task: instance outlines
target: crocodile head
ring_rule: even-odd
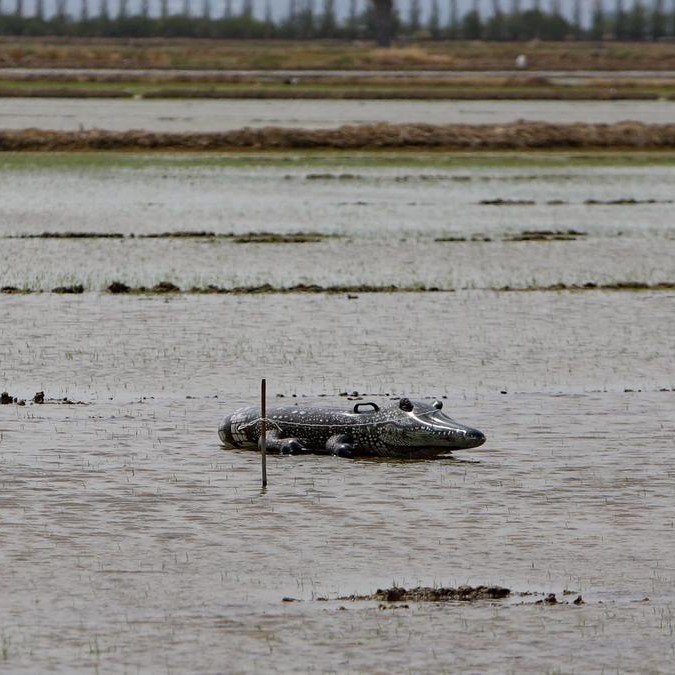
[[[429,403],[402,398],[396,408],[392,409],[390,419],[380,431],[380,439],[390,447],[415,452],[428,449],[432,455],[448,451],[474,448],[484,444],[486,436],[479,430],[460,424],[442,412],[443,403],[439,400]]]

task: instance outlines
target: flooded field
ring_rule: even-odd
[[[106,100],[4,98],[0,110],[0,129],[22,129],[31,127],[62,131],[76,131],[82,129],[105,129],[113,131],[124,131],[132,129],[151,129],[158,132],[215,132],[242,128],[271,126],[313,128],[331,128],[348,124],[364,124],[377,122],[447,124],[455,123],[478,124],[502,124],[521,119],[563,123],[581,122],[594,123],[609,123],[630,120],[653,124],[663,124],[672,122],[675,101],[615,101],[611,102],[583,101],[363,101],[241,100],[212,101],[158,100]]]
[[[20,401],[0,406],[0,641],[0,668],[12,672],[245,672],[278,671],[669,672],[675,654],[672,543],[674,528],[675,291],[498,292],[504,286],[535,289],[551,283],[675,282],[672,201],[673,168],[668,162],[597,164],[564,158],[476,163],[425,158],[404,160],[156,157],[45,158],[7,157],[0,174],[0,284],[33,292],[0,294],[0,389]],[[257,398],[260,378],[267,377],[271,402],[352,406],[345,392],[381,403],[397,396],[442,397],[448,414],[487,433],[486,445],[447,460],[414,463],[361,461],[313,456],[268,458],[269,489],[261,492],[259,455],[220,447],[216,431],[222,415]],[[112,295],[105,290],[113,280],[136,285],[223,286],[366,283],[374,285],[438,286],[455,292],[222,295]],[[337,598],[396,586],[455,586],[497,584],[515,592],[505,600],[439,603],[352,601]],[[304,243],[239,243],[228,234],[321,234]],[[65,283],[84,286],[78,295],[43,292]],[[558,604],[539,602],[555,592]]]
[[[1,174],[0,240],[5,261],[0,271],[0,285],[39,290],[82,284],[85,290],[102,290],[115,281],[136,287],[168,281],[182,288],[272,286],[280,288],[300,284],[435,287],[446,290],[511,287],[526,288],[556,284],[613,283],[631,281],[652,284],[674,280],[675,239],[672,224],[674,166],[586,166],[560,156],[536,166],[523,159],[519,164],[448,165],[441,157],[411,158],[409,165],[390,158],[379,165],[348,157],[309,165],[300,156],[249,163],[216,158],[117,156],[106,164],[90,165],[85,155],[70,165],[32,155],[19,155]],[[287,244],[282,237],[298,232],[310,240]],[[273,235],[261,242],[251,235],[257,233]]]

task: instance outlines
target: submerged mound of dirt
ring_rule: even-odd
[[[612,149],[627,148],[654,149],[675,148],[675,124],[652,125],[635,122],[622,122],[614,124],[556,124],[521,121],[503,125],[487,125],[376,124],[340,127],[333,129],[300,129],[276,127],[246,128],[220,133],[159,133],[136,130],[120,132],[101,130],[66,132],[31,129],[0,131],[0,151],[158,150],[211,151],[250,149],[381,149],[406,148],[460,150],[587,149]]]
[[[501,599],[510,596],[510,589],[498,586],[481,586],[476,587],[466,586],[461,586],[457,588],[445,587],[434,588],[430,587],[418,587],[410,589],[399,587],[394,587],[387,589],[379,589],[373,594],[362,596],[350,596],[338,598],[340,600],[371,600],[393,602],[413,601],[418,602],[437,602],[458,601],[467,602],[483,600]]]

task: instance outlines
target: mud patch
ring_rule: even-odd
[[[373,601],[396,602],[448,602],[452,601],[467,602],[473,602],[481,600],[494,600],[509,597],[511,593],[510,589],[498,586],[481,586],[476,587],[466,586],[461,586],[457,588],[447,587],[418,587],[410,589],[399,587],[392,587],[388,589],[379,589],[370,595],[355,595],[339,597],[338,600],[362,601],[366,600]]]
[[[169,281],[161,281],[152,286],[131,286],[119,281],[113,281],[104,290],[111,294],[146,295],[180,294],[185,295],[276,295],[311,294],[344,295],[349,299],[358,299],[359,294],[425,293],[454,293],[458,289],[432,286],[360,285],[334,285],[298,284],[286,287],[269,284],[250,286],[223,287],[210,284],[206,286],[183,288]],[[582,284],[571,284],[561,283],[546,285],[486,287],[480,290],[499,292],[595,291],[675,291],[675,282],[665,281],[652,284],[633,281],[625,281],[605,284],[590,282]],[[11,286],[0,287],[0,293],[21,295],[38,294],[49,291]],[[50,291],[57,294],[85,294],[84,284],[77,285],[56,287]]]
[[[130,286],[121,282],[115,281],[108,286],[107,291],[113,294],[121,294],[128,293],[132,290]]]
[[[219,233],[204,231],[176,231],[178,232],[155,233],[138,235],[138,238],[155,239],[218,239],[229,240],[235,243],[315,243],[332,237],[333,236],[314,232],[276,233],[270,232],[226,233]]]
[[[75,401],[67,397],[59,398],[46,398],[43,390],[35,393],[31,400],[33,404],[41,405],[46,404],[77,405],[87,405],[82,401]],[[0,405],[6,405],[15,404],[19,406],[26,406],[26,399],[11,394],[5,391],[0,394]]]
[[[166,239],[215,239],[218,235],[214,232],[210,231],[206,231],[178,230],[180,231],[153,233],[138,235],[130,235],[131,238],[138,236],[138,238],[159,239],[157,238]],[[224,237],[228,235],[220,235]]]
[[[36,234],[25,234],[14,236],[9,236],[6,238],[33,239],[121,239],[126,236],[121,233],[115,233],[111,232],[107,233],[67,231],[62,232],[44,232]]]
[[[586,232],[579,231],[572,229],[567,230],[525,230],[520,233],[506,236],[503,241],[517,242],[522,241],[569,241],[578,239],[578,238],[587,236]]]
[[[626,198],[622,198],[614,200],[605,200],[587,199],[582,203],[587,206],[623,206],[642,205],[671,204],[675,202],[672,200],[642,199]],[[538,203],[534,200],[515,200],[500,198],[481,200],[478,205],[487,206],[534,206]],[[544,203],[548,206],[561,206],[570,203],[563,200],[549,200]]]
[[[588,233],[572,229],[566,230],[524,230],[519,233],[510,234],[497,238],[497,241],[513,242],[528,241],[569,241],[588,236]],[[435,242],[443,243],[464,242],[490,242],[494,239],[486,235],[473,235],[469,237],[458,235],[448,235],[434,238]]]
[[[481,205],[498,206],[533,206],[537,203],[533,200],[512,200],[498,198],[496,199],[486,200],[482,200],[478,203]]]
[[[618,206],[646,205],[657,204],[671,204],[675,202],[672,200],[643,199],[625,198],[613,200],[603,200],[589,199],[584,202],[585,205]]]
[[[520,288],[505,286],[495,290],[507,292],[510,291],[592,291],[594,290],[605,291],[670,291],[675,290],[675,282],[661,282],[653,284],[631,281],[626,281],[607,284],[600,284],[593,282],[589,282],[582,284],[568,284],[562,283],[545,286],[535,286]]]
[[[84,286],[81,284],[75,284],[77,285],[63,286],[59,286],[52,289],[52,292],[58,294],[82,294],[84,291]]]
[[[520,592],[513,592],[507,588],[495,585],[491,586],[481,585],[474,587],[470,586],[450,587],[417,587],[410,589],[395,586],[387,589],[379,589],[372,594],[343,596],[337,598],[338,601],[377,601],[383,603],[406,603],[410,602],[451,603],[466,603],[497,600],[516,597],[527,598],[538,598],[531,600],[523,600],[520,604],[531,604],[548,606],[563,605],[571,605],[580,606],[586,604],[581,594],[574,591],[565,590],[562,594],[564,598],[572,595],[576,596],[574,600],[558,599],[555,593],[540,593],[528,591]],[[294,601],[292,598],[283,598],[284,602]],[[317,598],[326,602],[329,598]]]
[[[471,237],[467,237],[459,235],[449,235],[449,236],[433,238],[435,242],[444,243],[478,242],[491,242],[494,240],[492,238],[486,235],[472,235]]]
[[[185,290],[168,281],[162,281],[152,287],[132,287],[116,280],[107,287],[108,293],[119,294],[123,293],[134,294],[158,294],[167,293],[216,294],[248,295],[265,294],[295,294],[308,293],[345,294],[352,295],[358,293],[432,292],[453,292],[453,289],[443,289],[435,287],[417,287],[354,285],[323,286],[310,284],[300,284],[288,287],[277,287],[270,284],[265,284],[257,286],[228,288],[214,285],[209,285],[202,287],[193,287]]]
[[[316,232],[299,232],[285,233],[263,232],[229,233],[218,233],[211,231],[202,231],[181,230],[177,231],[143,234],[137,235],[132,233],[127,235],[117,232],[109,232],[105,233],[68,231],[58,232],[44,232],[36,234],[9,235],[3,238],[14,239],[142,239],[184,239],[227,240],[236,243],[314,243],[330,239],[340,238],[339,235],[328,234]]]
[[[25,405],[25,400],[21,400],[17,397],[12,395],[6,391],[1,393],[0,394],[0,405],[9,405],[13,403],[20,403],[21,405]]]
[[[364,176],[354,174],[340,173],[342,174],[324,173],[314,173],[312,174],[307,174],[305,177],[306,180],[311,180],[330,181],[334,180],[343,181],[353,181],[364,180]]]
[[[235,243],[268,243],[272,244],[287,243],[315,243],[332,238],[337,236],[318,233],[291,233],[287,234],[259,232],[261,233],[249,233],[238,235],[234,235],[230,237]]]
[[[157,284],[150,289],[150,292],[156,294],[179,293],[181,289],[176,285],[171,282],[166,281],[162,281]]]

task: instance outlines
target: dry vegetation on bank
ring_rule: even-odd
[[[381,49],[368,42],[315,41],[299,42],[241,40],[157,39],[10,38],[0,38],[0,68],[105,68],[128,69],[273,69],[478,70],[513,69],[516,56],[526,52],[531,70],[675,70],[675,45],[669,43],[567,42],[472,42],[450,41],[408,43],[397,45],[390,49]]]
[[[566,149],[587,149],[672,150],[675,146],[675,124],[652,125],[635,122],[624,122],[613,124],[556,124],[520,121],[503,125],[484,125],[377,124],[341,127],[333,129],[304,129],[273,127],[242,129],[219,133],[159,133],[135,130],[122,132],[91,130],[72,132],[47,131],[38,129],[0,130],[0,151],[190,151],[291,150],[323,149],[330,150],[364,150],[413,149],[452,151]]]

